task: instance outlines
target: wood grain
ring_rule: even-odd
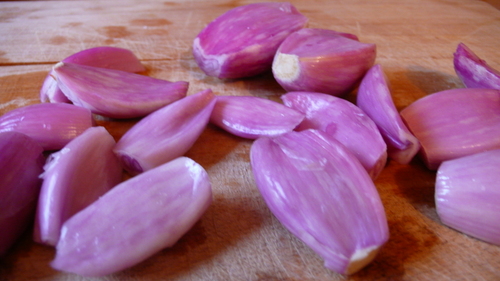
[[[357,274],[345,277],[324,269],[320,258],[281,226],[268,210],[255,187],[249,162],[251,141],[232,136],[213,126],[209,126],[187,154],[208,170],[214,190],[214,202],[202,219],[173,247],[162,251],[140,264],[122,272],[100,278],[85,278],[52,270],[49,264],[54,256],[54,249],[33,243],[29,231],[0,262],[0,280],[276,280],[500,280],[500,248],[464,235],[442,225],[436,213],[433,199],[435,173],[427,170],[417,158],[407,166],[390,162],[375,182],[387,212],[391,237],[374,262]],[[209,87],[218,95],[252,95],[277,100],[284,92],[269,73],[251,78],[225,81],[205,76],[198,68],[191,55],[191,41],[206,24],[228,9],[251,2],[215,0],[201,1],[117,1],[32,1],[0,2],[0,114],[18,107],[39,102],[38,95],[41,84],[52,64],[79,50],[102,45],[116,46],[130,49],[142,60],[150,76],[170,80],[190,81],[189,95]],[[488,3],[472,0],[403,0],[355,1],[297,0],[291,2],[311,20],[308,26],[333,29],[358,35],[361,41],[376,43],[378,52],[377,60],[384,68],[392,87],[393,98],[399,110],[427,94],[446,89],[463,87],[453,71],[452,55],[458,43],[463,42],[494,67],[500,70],[500,12]],[[98,120],[98,124],[105,126],[117,140],[135,121]],[[346,97],[352,100],[354,93]]]

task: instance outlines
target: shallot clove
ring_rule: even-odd
[[[62,224],[70,217],[96,200],[110,189],[122,180],[122,168],[118,159],[112,150],[115,144],[115,140],[104,127],[92,127],[66,145],[63,149],[50,155],[44,167],[43,180],[39,198],[35,225],[34,238],[36,242],[54,246],[58,241]]]
[[[379,250],[389,237],[388,224],[380,197],[371,178],[355,156],[340,143],[319,130],[306,130],[299,132],[294,131],[275,137],[263,137],[256,140],[251,148],[250,156],[252,168],[257,187],[270,210],[283,225],[324,259],[326,268],[342,274],[353,274],[367,265],[375,258]]]
[[[412,103],[400,112],[403,119],[411,131],[419,141],[421,145],[419,154],[429,169],[436,170],[443,161],[449,160],[484,151],[500,148],[500,90],[487,89],[459,88],[439,92],[428,95]]]
[[[133,73],[111,69],[60,62],[53,68],[59,87],[70,100],[76,105],[87,108],[94,113],[108,117],[115,118],[129,118],[142,117],[164,106],[180,99],[186,96],[189,83],[184,81],[172,82]]]
[[[388,156],[397,162],[403,164],[408,164],[418,152],[420,148],[420,144],[416,137],[412,134],[404,123],[399,113],[394,104],[386,77],[381,65],[377,64],[372,67],[365,75],[361,82],[357,92],[356,105],[374,121],[387,144]]]
[[[287,2],[265,2],[261,3],[254,3],[237,7],[218,17],[202,30],[195,39],[193,43],[193,55],[198,65],[207,75],[222,78],[237,78],[253,76],[262,73],[271,69],[273,57],[281,42],[291,33],[304,27],[308,20],[291,4]]]
[[[2,132],[0,135],[0,236],[0,257],[6,253],[18,239],[23,232],[28,228],[34,216],[41,183],[39,176],[43,170],[44,157],[42,156],[43,149],[36,141],[21,133],[15,132]]]
[[[71,102],[64,94],[60,89],[55,78],[55,75],[53,70],[51,69],[48,74],[43,83],[40,92],[40,101],[44,103],[44,102],[59,103],[71,103]]]
[[[376,56],[376,44],[358,42],[356,35],[337,32],[332,30],[311,28],[305,28],[291,34],[283,41],[275,55],[272,67],[273,74],[277,82],[287,91],[301,91],[318,92],[338,96],[344,95],[354,88],[369,68],[373,66]]]
[[[488,88],[500,90],[500,72],[489,65],[475,54],[470,48],[463,43],[459,43],[454,54],[454,59],[453,61],[456,74],[467,88]]]
[[[95,124],[94,120],[91,113],[88,109],[69,104],[61,103],[45,103],[41,104],[35,104],[22,107],[9,111],[0,117],[0,132],[13,131],[19,132],[27,135],[35,140],[46,150],[58,150],[65,146],[70,141]]]
[[[216,101],[215,96],[211,90],[207,89],[179,100],[160,109],[145,117],[126,132],[116,144],[114,151],[121,160],[123,167],[132,174],[137,174],[153,168],[181,156],[187,152],[202,133],[208,123],[211,114]]]
[[[109,46],[100,46],[98,47],[90,48],[78,52],[62,60],[63,62],[70,63],[113,69],[136,73],[145,71],[146,69],[135,55],[131,51],[127,49]],[[53,70],[51,70],[44,81],[40,93],[40,98],[41,102],[70,102],[69,100],[59,88],[57,84]]]
[[[56,248],[56,256],[51,265],[56,269],[85,276],[100,276],[110,274],[132,266],[141,262],[160,250],[173,245],[201,218],[212,202],[212,189],[207,173],[199,164],[186,157],[180,157],[119,184],[95,202],[69,219],[63,226],[61,237]]]
[[[336,139],[348,148],[358,159],[368,172],[372,178],[376,179],[385,166],[387,161],[387,146],[375,123],[358,107],[352,103],[344,99],[334,96],[322,93],[304,92],[289,92],[281,97],[284,104],[304,114],[305,118],[295,130],[315,129],[322,130],[332,137]]]
[[[301,123],[304,118],[304,114],[282,104],[268,99],[250,96],[217,96],[215,106],[211,115],[210,122],[237,136],[250,139],[255,139],[261,136],[273,136],[292,131],[295,127]]]
[[[435,196],[436,210],[443,224],[469,235],[487,242],[500,246],[500,154],[500,149],[483,152],[446,161],[440,165],[437,172]]]

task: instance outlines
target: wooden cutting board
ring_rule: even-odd
[[[33,243],[28,232],[0,262],[0,280],[289,280],[500,280],[500,248],[461,234],[441,224],[433,203],[435,173],[426,169],[418,159],[405,166],[390,162],[375,182],[385,206],[390,228],[391,238],[371,265],[348,278],[325,269],[320,258],[286,230],[270,213],[256,189],[249,162],[249,151],[252,141],[235,137],[213,126],[208,127],[187,155],[206,168],[211,178],[214,194],[213,204],[199,222],[173,247],[162,251],[136,266],[114,275],[92,279],[55,271],[49,265],[55,253],[54,249]],[[247,79],[225,81],[205,76],[198,68],[191,55],[191,41],[208,22],[229,9],[250,2],[217,0],[199,1],[50,1],[0,2],[0,114],[21,106],[37,103],[40,86],[52,64],[82,49],[104,45],[129,48],[141,59],[148,70],[147,75],[172,81],[183,80],[190,82],[189,95],[209,87],[218,95],[251,95],[277,100],[284,92],[269,74]],[[445,89],[463,87],[453,71],[452,55],[458,43],[463,42],[495,68],[500,69],[500,12],[485,2],[470,0],[385,0],[373,1],[351,0],[299,0],[291,2],[310,19],[309,27],[325,28],[357,34],[362,42],[376,43],[378,52],[377,63],[382,65],[390,81],[396,106],[401,109],[425,95]],[[135,122],[99,120],[97,124],[105,126],[117,140]]]

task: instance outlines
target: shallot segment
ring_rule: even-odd
[[[71,103],[71,102],[64,94],[60,89],[55,78],[55,75],[53,70],[51,69],[48,74],[43,83],[40,92],[40,101],[42,102],[61,103]]]
[[[299,132],[291,132],[275,137],[263,137],[256,140],[252,146],[250,154],[252,168],[256,184],[268,207],[283,225],[324,259],[326,267],[342,274],[352,274],[361,269],[372,261],[383,244],[387,241],[389,236],[388,225],[383,206],[373,181],[355,156],[340,143],[323,132],[316,130],[306,130]]]
[[[44,167],[43,182],[38,203],[37,215],[35,223],[35,240],[40,243],[51,245],[56,245],[59,238],[62,224],[70,217],[96,200],[110,189],[121,181],[122,175],[122,168],[118,159],[112,150],[115,144],[113,137],[108,133],[104,127],[92,127],[66,145],[63,149],[50,155]]]
[[[459,77],[466,87],[471,88],[488,88],[500,90],[500,72],[489,65],[485,61],[480,58],[468,47],[464,43],[460,43],[457,47],[453,61],[456,74]]]
[[[0,117],[0,132],[13,131],[19,132],[27,135],[37,141],[46,150],[56,150],[60,149],[73,139],[95,124],[91,112],[87,109],[69,104],[59,103],[45,103],[43,104],[35,104],[18,108],[10,111]]]
[[[387,144],[389,157],[399,163],[404,164],[408,164],[418,152],[420,148],[420,144],[416,137],[412,134],[404,123],[399,113],[394,104],[386,77],[381,66],[378,64],[372,67],[366,74],[360,84],[357,94],[356,105],[374,121]]]
[[[62,60],[63,62],[70,63],[113,69],[131,72],[142,72],[146,70],[145,68],[139,60],[130,50],[116,47],[106,46],[101,46],[82,50]],[[69,102],[69,100],[59,88],[55,79],[53,71],[51,69],[43,84],[40,93],[40,100],[43,102]]]
[[[450,227],[474,237],[493,244],[500,245],[500,154],[500,150],[492,150],[451,160],[445,161],[439,166],[437,173],[435,197],[436,209],[441,221],[446,225]]]
[[[334,96],[321,93],[305,92],[290,92],[282,96],[284,104],[304,114],[305,118],[301,124],[296,128],[297,130],[314,129],[318,129],[323,131],[347,147],[358,159],[368,172],[372,178],[376,178],[385,166],[387,159],[387,146],[375,123],[358,107],[352,103],[344,99]]]
[[[287,2],[265,2],[261,3],[254,3],[237,7],[219,16],[200,32],[193,42],[193,55],[198,65],[207,75],[222,78],[238,78],[256,75],[271,69],[273,57],[281,42],[291,33],[304,27],[308,20],[291,4]]]
[[[421,146],[420,154],[429,169],[434,170],[444,161],[488,150],[500,148],[500,90],[488,89],[473,89],[462,88],[441,91],[422,98],[414,102],[400,112],[408,127],[420,142]]]
[[[215,96],[211,90],[207,89],[198,93],[191,95],[164,107],[145,117],[126,132],[116,144],[114,151],[118,156],[121,161],[124,168],[132,174],[136,174],[153,168],[181,156],[187,152],[198,138],[207,125],[215,103]]]
[[[359,42],[355,35],[324,29],[305,28],[291,34],[283,41],[275,55],[272,67],[273,74],[277,82],[287,91],[300,91],[319,92],[338,96],[343,95],[353,89],[370,67],[374,64],[376,56],[376,44]]]
[[[70,100],[76,105],[87,108],[94,113],[113,118],[132,118],[144,116],[162,107],[186,96],[188,88],[188,82],[183,81],[173,82],[168,81],[128,72],[110,69],[60,62],[53,68],[59,87]]]
[[[214,124],[233,134],[244,138],[255,139],[261,136],[272,136],[291,131],[304,120],[304,114],[284,105],[268,99],[250,96],[218,96],[210,120]]]
[[[56,256],[51,265],[56,269],[74,273],[85,276],[100,276],[110,274],[132,266],[148,258],[155,253],[167,247],[174,245],[201,217],[212,202],[212,194],[211,185],[206,171],[197,163],[187,157],[180,157],[119,184],[95,202],[69,219],[63,226],[61,237],[57,246]]]
[[[43,149],[36,141],[21,133],[15,132],[2,132],[0,135],[0,236],[0,257],[6,253],[28,227],[32,220],[35,213],[37,200],[40,188],[41,182],[38,176],[42,173],[44,158],[42,154]]]

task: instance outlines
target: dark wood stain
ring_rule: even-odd
[[[125,26],[107,26],[103,27],[102,32],[107,38],[105,41],[105,44],[112,44],[116,41],[114,40],[127,37],[133,34],[133,33],[128,30]]]
[[[4,56],[7,54],[7,53],[3,51],[0,51],[0,64],[5,63],[9,63],[10,61],[9,59]]]
[[[52,45],[62,45],[68,42],[67,38],[63,36],[54,36],[50,38],[49,37],[48,43]]]
[[[234,8],[242,5],[240,0],[232,0],[232,1],[228,1],[223,3],[214,5],[214,6],[224,8]]]
[[[104,28],[103,26],[104,33],[107,37],[112,38],[123,38],[131,35],[132,33],[124,26],[105,26]]]
[[[181,5],[179,4],[181,3],[171,2],[166,1],[168,2],[163,2],[163,5],[168,6],[176,6]]]
[[[63,25],[62,27],[66,27],[70,28],[82,26],[84,24],[81,22],[70,22],[68,23]]]
[[[130,22],[131,25],[138,26],[144,26],[153,27],[170,25],[173,23],[172,22],[166,19],[160,18],[152,18],[150,19],[135,19],[131,21]]]

